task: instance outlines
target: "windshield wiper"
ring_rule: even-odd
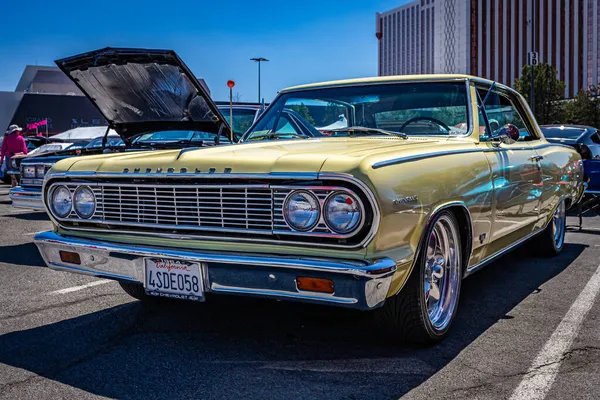
[[[351,127],[331,129],[330,132],[349,132],[349,136],[351,132],[377,133],[379,133],[392,136],[396,136],[400,137],[404,139],[408,139],[408,135],[402,132],[398,132],[380,129],[378,128],[374,128],[358,126],[353,126]]]
[[[288,137],[300,139],[305,139],[309,138],[306,136],[290,133],[276,132],[272,132],[264,135],[252,137],[248,138],[250,140],[271,139],[275,139]]]

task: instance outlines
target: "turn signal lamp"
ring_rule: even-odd
[[[66,251],[59,251],[60,256],[61,260],[62,261],[67,263],[80,265],[81,263],[80,255],[78,253]]]
[[[296,277],[297,288],[300,290],[316,292],[325,293],[334,293],[334,284],[332,280],[327,279],[307,277]]]

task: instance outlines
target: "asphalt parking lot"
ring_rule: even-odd
[[[52,271],[45,267],[32,240],[34,233],[51,228],[45,213],[12,209],[6,184],[0,186],[0,399],[86,399],[97,398],[146,399],[398,399],[455,399],[566,398],[597,399],[600,379],[600,300],[594,296],[598,291],[600,256],[600,217],[585,218],[584,225],[599,231],[568,231],[564,251],[558,258],[536,259],[524,247],[504,257],[464,282],[459,314],[450,339],[432,348],[412,348],[380,337],[367,314],[330,308],[232,297],[209,297],[207,303],[168,302],[147,306],[126,296],[115,282]]]

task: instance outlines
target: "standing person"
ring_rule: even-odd
[[[19,133],[23,130],[17,125],[10,125],[4,137],[0,151],[0,165],[5,165],[7,171],[8,169],[8,161],[10,157],[19,154],[27,154],[28,152],[24,138]],[[16,178],[12,175],[12,187],[17,186]]]

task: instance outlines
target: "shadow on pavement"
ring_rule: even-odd
[[[412,348],[381,339],[371,322],[370,314],[332,308],[231,297],[209,297],[207,303],[169,302],[151,305],[134,302],[33,329],[0,335],[0,362],[30,371],[41,376],[102,396],[126,399],[157,398],[245,398],[250,399],[283,398],[287,399],[330,398],[384,399],[398,398],[423,382],[451,361],[467,346],[539,287],[569,266],[584,249],[583,245],[567,244],[559,257],[548,259],[529,258],[522,249],[501,259],[465,281],[458,317],[450,337],[440,345],[430,348]]]
[[[24,244],[14,245],[0,246],[0,263],[8,263],[23,266],[45,267],[45,264],[35,244],[29,242]]]
[[[45,211],[33,211],[28,212],[24,208],[23,213],[6,214],[5,217],[12,217],[16,219],[30,221],[49,221],[50,219]]]

